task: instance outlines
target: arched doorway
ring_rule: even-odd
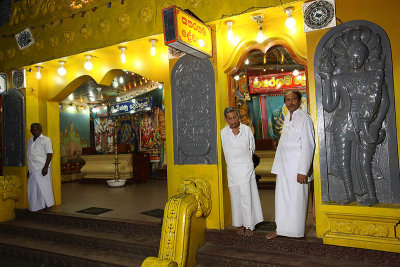
[[[160,221],[158,217],[147,217],[139,213],[157,209],[161,209],[167,200],[166,168],[165,159],[165,123],[163,101],[163,83],[153,81],[136,73],[125,70],[115,69],[107,72],[99,83],[89,76],[79,77],[70,83],[60,94],[68,90],[68,97],[59,101],[60,129],[60,152],[62,189],[62,206],[52,207],[52,211],[58,211],[70,213],[81,212],[90,212],[103,209],[108,211],[103,216],[116,218]],[[107,188],[106,180],[114,179],[115,148],[118,148],[119,172],[121,179],[128,179],[127,187],[122,188]],[[93,157],[98,158],[93,162]]]

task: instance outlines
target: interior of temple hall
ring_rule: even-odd
[[[0,245],[0,266],[366,266],[400,266],[400,218],[399,131],[396,122],[400,115],[400,39],[397,15],[400,3],[390,0],[263,0],[244,1],[224,0],[154,0],[144,1],[122,0],[0,0]],[[250,165],[249,188],[240,183],[240,195],[231,179]],[[231,157],[226,146],[224,130],[230,130],[233,146],[246,150]],[[228,106],[238,115],[235,127],[224,112]],[[283,223],[289,228],[300,228],[301,235],[281,232]],[[262,216],[253,226],[244,224],[255,217]],[[248,132],[249,140],[235,144]],[[258,191],[260,206],[256,213],[256,195]],[[238,204],[244,215],[237,216]],[[250,160],[246,153],[255,149]],[[303,189],[293,192],[294,184]],[[246,157],[246,165],[238,161]],[[239,216],[243,226],[236,224]]]

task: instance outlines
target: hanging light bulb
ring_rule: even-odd
[[[232,29],[233,21],[229,21],[231,20],[227,21],[224,23],[228,26],[227,37],[228,41],[232,42],[233,38],[233,33]]]
[[[264,39],[262,24],[260,23],[258,32],[257,39],[256,39],[258,43],[262,43]]]
[[[152,56],[154,56],[156,53],[155,43],[158,41],[155,39],[150,39],[150,41],[152,46],[151,47],[151,51],[150,51]]]
[[[65,70],[64,65],[66,62],[64,61],[59,61],[60,65],[61,66],[57,69],[59,70],[57,71],[60,76],[65,76],[66,74],[66,68]]]
[[[262,23],[263,23],[264,15],[262,13],[258,13],[251,16],[251,20],[256,22],[259,28],[256,40],[259,43],[263,42],[265,38],[264,39]]]
[[[289,7],[285,9],[285,11],[288,17],[287,18],[285,22],[285,26],[289,29],[293,29],[294,28],[296,24],[296,20],[292,17],[292,12],[294,11],[294,7]]]
[[[37,79],[41,79],[41,71],[42,67],[40,66],[35,66],[36,70],[37,68],[36,77]]]
[[[122,63],[126,63],[126,58],[125,53],[126,47],[119,47],[119,48],[121,51],[121,61]]]
[[[91,58],[91,56],[89,55],[87,55],[85,56],[87,60],[84,65],[84,68],[89,71],[93,69],[93,65],[90,60]]]

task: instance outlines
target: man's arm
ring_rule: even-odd
[[[42,174],[43,176],[47,175],[49,166],[50,163],[52,158],[52,154],[50,153],[48,153],[47,156],[45,164],[42,170]]]
[[[310,169],[312,163],[314,152],[315,145],[314,138],[314,131],[312,122],[310,118],[305,118],[304,120],[302,129],[300,133],[301,135],[300,141],[301,143],[301,150],[299,164],[297,173],[298,173],[297,177],[297,181],[302,184],[305,184],[307,181],[307,175]]]

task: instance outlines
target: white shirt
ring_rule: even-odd
[[[280,139],[271,172],[277,174],[285,175],[288,179],[297,179],[297,174],[308,175],[312,163],[315,145],[314,140],[314,132],[312,120],[308,114],[299,108],[293,112],[291,121],[289,112],[285,117],[282,133]]]
[[[252,158],[255,148],[255,143],[253,133],[250,127],[246,125],[240,123],[239,129],[239,133],[235,136],[232,131],[229,125],[225,127],[221,130],[221,138],[226,164],[227,162],[228,185],[231,186],[239,184],[245,182],[250,181],[251,178],[254,177],[254,167],[253,163]]]
[[[27,154],[28,168],[30,173],[32,173],[36,171],[41,171],[44,166],[46,162],[47,156],[47,154],[53,154],[52,145],[51,139],[41,134],[35,141],[33,141],[33,137],[29,139],[27,147]]]

